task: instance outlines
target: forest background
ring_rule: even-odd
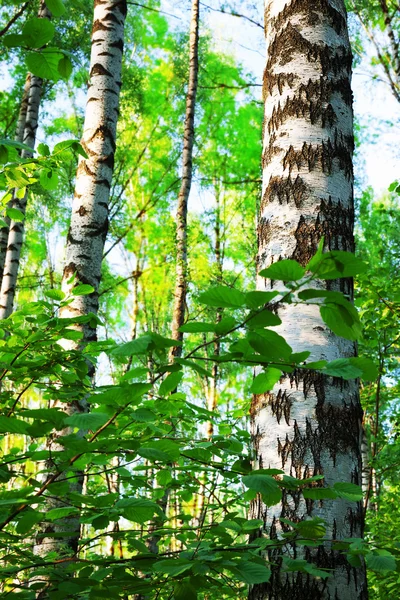
[[[31,2],[6,2],[1,9],[2,71],[6,85],[0,96],[1,151],[4,222],[24,223],[25,231],[12,316],[4,322],[2,346],[2,454],[2,542],[7,551],[1,568],[2,598],[16,593],[22,598],[108,597],[193,598],[247,597],[247,586],[266,583],[271,573],[259,555],[261,544],[247,544],[247,536],[262,525],[257,519],[248,519],[249,504],[259,491],[268,505],[282,493],[271,473],[261,483],[249,474],[252,453],[248,422],[254,375],[251,367],[227,359],[213,363],[211,354],[223,356],[242,317],[233,310],[241,305],[225,291],[255,289],[257,243],[256,223],[261,191],[262,72],[265,59],[261,3],[200,3],[199,76],[195,112],[193,175],[188,218],[188,296],[185,304],[184,355],[174,362],[180,369],[165,368],[167,354],[176,349],[171,333],[176,262],[176,207],[180,187],[189,55],[190,4],[167,2],[128,2],[117,149],[110,198],[109,229],[103,256],[98,316],[81,317],[81,327],[98,327],[98,338],[82,348],[74,320],[62,322],[54,315],[68,309],[61,287],[76,168],[81,146],[88,77],[93,7],[74,0],[64,6],[60,0],[46,2],[53,14],[47,40],[35,30],[28,41],[15,39],[43,7]],[[395,3],[364,1],[347,4],[354,63],[356,153],[355,166],[357,256],[367,265],[356,278],[355,302],[364,330],[358,341],[360,354],[376,364],[360,387],[363,402],[366,539],[349,542],[345,550],[353,562],[366,557],[371,598],[381,598],[398,590],[400,540],[397,504],[400,463],[398,397],[399,230],[396,149],[400,80],[398,45],[400,10]],[[27,70],[43,78],[38,127],[34,137],[36,165],[16,137]],[[326,532],[316,520],[305,530],[292,523],[294,535],[307,538],[307,547],[318,547]],[[300,560],[286,563],[286,570],[323,580],[328,572]],[[93,409],[60,416],[60,403],[75,398],[84,406],[90,390]],[[45,494],[35,496],[45,476],[50,478],[54,451],[64,478],[48,483]],[[28,200],[26,212],[10,205],[10,189],[18,189],[16,201]],[[75,299],[88,297],[93,289],[85,282],[72,294]],[[348,500],[360,500],[354,488],[336,488]],[[219,285],[225,290],[217,300],[205,291]],[[94,385],[88,377],[88,365],[97,364]],[[81,532],[79,541],[65,531],[78,526]],[[308,499],[321,500],[311,486]],[[88,434],[98,446],[89,448]],[[161,381],[155,399],[153,386]],[[331,373],[347,378],[347,371]]]

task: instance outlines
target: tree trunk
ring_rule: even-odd
[[[348,37],[344,0],[265,0],[267,51],[263,163],[263,195],[260,209],[258,270],[284,258],[292,258],[306,266],[323,235],[326,249],[353,250],[353,176],[352,163],[353,141],[352,96],[350,85],[352,57]],[[287,474],[301,478],[323,473],[327,485],[337,482],[361,483],[361,411],[357,383],[303,371],[284,376],[272,392],[254,398],[251,415],[257,467],[283,469]],[[278,550],[269,554],[274,563],[270,583],[253,586],[249,594],[250,600],[307,600],[359,600],[368,598],[364,568],[352,568],[345,558],[327,543],[317,549],[293,546],[288,556],[307,559],[320,567],[332,569],[332,577],[324,581],[306,574],[283,572]],[[280,538],[286,526],[280,523],[281,517],[296,521],[318,516],[327,522],[327,539],[339,539],[362,536],[363,521],[361,505],[342,500],[306,501],[286,490],[280,504],[267,507],[258,498],[251,507],[251,517],[264,520],[264,529],[270,538]],[[328,359],[355,355],[355,344],[333,335],[322,322],[317,307],[287,305],[279,311],[282,322],[279,331],[295,351],[311,350],[310,360]],[[329,287],[352,294],[352,281],[328,282]],[[264,290],[275,286],[274,282],[259,277],[257,289]]]
[[[3,262],[0,263],[3,268],[0,292],[0,320],[7,318],[13,310],[16,287],[25,228],[24,221],[5,220],[8,224],[8,234]],[[25,85],[23,98],[17,126],[17,136],[22,135],[22,142],[30,147],[33,151],[22,150],[21,155],[23,159],[32,157],[36,139],[36,135],[43,84],[43,80],[32,74],[28,75]],[[26,191],[22,198],[18,198],[15,192],[8,206],[19,210],[25,218],[28,196],[28,192]],[[44,1],[41,0],[38,17],[50,19],[51,15]],[[2,259],[1,254],[4,247],[3,239],[6,235],[5,227],[1,235],[0,260]]]
[[[95,0],[89,86],[82,144],[89,158],[81,158],[78,165],[70,228],[67,239],[66,260],[63,276],[62,289],[68,295],[77,284],[88,284],[93,286],[94,292],[88,295],[73,297],[73,302],[59,311],[62,318],[74,318],[98,311],[98,294],[104,245],[108,228],[108,203],[113,172],[120,89],[125,17],[127,8],[126,0]],[[80,527],[78,519],[68,519],[46,525],[46,533],[65,531],[72,533],[69,537],[60,539],[42,536],[36,541],[35,554],[44,555],[51,551],[60,551],[60,544],[69,552],[76,553]],[[78,348],[96,339],[96,328],[89,324],[75,326],[83,332],[83,339],[79,342],[69,342],[69,347]],[[57,406],[69,414],[88,410],[86,403],[75,402],[68,405]],[[61,449],[57,439],[68,432],[64,430],[53,435],[49,443],[53,454]],[[81,492],[83,483],[83,474],[78,472],[70,489]],[[49,477],[53,474],[49,465]],[[89,375],[93,374],[89,365]]]
[[[190,30],[189,78],[188,91],[186,101],[186,108],[184,130],[183,160],[181,188],[179,193],[176,220],[176,249],[177,253],[176,262],[176,280],[175,284],[172,329],[171,338],[181,343],[184,335],[178,330],[184,324],[187,283],[187,218],[188,200],[190,192],[192,179],[192,164],[194,137],[194,122],[196,98],[198,81],[198,51],[199,29],[199,0],[193,0]],[[171,360],[175,356],[181,356],[182,347],[178,345],[171,349],[170,356]]]
[[[20,143],[23,143],[29,99],[29,95],[31,79],[31,74],[28,72],[25,83],[20,108],[15,136],[15,140]],[[1,288],[1,283],[3,275],[5,261],[7,250],[10,225],[11,219],[4,213],[3,219],[7,225],[0,228],[0,290]],[[7,208],[12,208],[15,197],[15,191],[13,197],[7,204]]]

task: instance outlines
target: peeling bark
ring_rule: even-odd
[[[325,249],[353,250],[353,122],[351,86],[351,55],[343,0],[265,0],[267,63],[264,78],[265,110],[263,149],[263,192],[258,229],[258,270],[284,258],[292,258],[305,265],[315,252],[321,237],[325,235]],[[361,411],[357,383],[312,373],[295,372],[283,377],[271,393],[256,396],[252,404],[251,417],[257,468],[278,468],[299,479],[323,473],[325,483],[346,482],[361,484]],[[366,600],[367,594],[364,568],[352,568],[345,558],[327,542],[317,549],[291,546],[289,556],[306,558],[318,567],[332,569],[334,576],[324,581],[303,573],[283,573],[278,550],[269,551],[269,558],[274,564],[270,583],[251,586],[249,600]],[[286,526],[279,521],[283,517],[296,521],[318,516],[327,522],[327,538],[339,539],[362,536],[363,518],[361,505],[341,500],[305,501],[298,492],[285,491],[281,504],[266,507],[258,497],[252,504],[250,517],[264,520],[264,530],[271,539],[280,538]],[[277,329],[296,352],[311,350],[310,360],[331,359],[355,355],[355,344],[332,334],[322,321],[317,307],[288,305],[278,311],[283,323]],[[329,289],[340,289],[352,297],[352,280],[326,283]],[[258,277],[258,290],[270,289],[278,283]]]
[[[71,303],[60,310],[60,317],[73,318],[98,311],[98,297],[103,253],[108,227],[108,205],[113,171],[120,89],[125,17],[127,10],[126,0],[95,0],[90,69],[90,77],[82,143],[89,158],[81,158],[78,165],[70,228],[67,236],[66,263],[63,274],[62,289],[68,295],[77,284],[93,285],[94,293],[83,296],[74,296]],[[79,520],[72,517],[55,523],[48,523],[36,541],[35,554],[43,556],[51,551],[77,553],[80,527]],[[72,349],[80,347],[96,339],[96,327],[91,323],[74,326],[83,332],[83,339],[79,342],[69,342],[68,347]],[[63,403],[59,408],[68,414],[87,411],[87,403],[77,401],[67,405]],[[49,440],[48,445],[54,457],[63,448],[59,442],[59,437],[69,432],[65,430],[54,434]],[[70,489],[82,492],[83,472],[77,472]],[[46,537],[46,533],[56,533],[62,531],[70,532],[71,536],[60,538]],[[49,508],[59,501],[49,499]],[[89,375],[93,375],[93,367],[89,364]],[[48,464],[48,472],[51,477],[52,466]]]
[[[187,283],[187,218],[188,202],[192,179],[192,163],[194,139],[194,122],[196,98],[198,82],[198,52],[199,30],[199,0],[192,0],[192,12],[190,29],[189,78],[188,90],[186,100],[186,108],[184,130],[183,161],[181,186],[178,197],[178,203],[176,219],[176,249],[177,253],[176,260],[176,277],[174,295],[174,301],[171,338],[179,342],[183,340],[183,334],[178,330],[184,324]],[[181,356],[183,346],[177,345],[171,349],[170,358]]]

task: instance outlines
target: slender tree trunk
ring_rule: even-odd
[[[82,144],[89,158],[81,158],[78,165],[70,228],[67,239],[66,262],[63,275],[62,288],[67,295],[78,284],[88,284],[93,286],[94,292],[89,295],[74,297],[73,302],[60,311],[62,318],[74,318],[91,312],[96,314],[98,309],[98,294],[104,245],[108,228],[108,205],[113,171],[120,89],[125,17],[127,8],[126,0],[95,0],[90,69],[90,78]],[[60,545],[68,552],[76,553],[80,527],[78,519],[71,518],[46,525],[45,532],[49,534],[67,530],[72,535],[59,539],[52,537],[39,536],[35,549],[35,554],[44,555],[51,551],[60,551]],[[75,326],[84,333],[81,342],[70,342],[69,347],[76,348],[96,339],[96,328],[88,324]],[[63,404],[58,407],[70,414],[88,410],[86,403],[75,402],[68,405]],[[62,449],[58,442],[59,435],[66,435],[66,431],[55,433],[49,442],[53,454]],[[75,481],[71,485],[71,490],[82,491],[83,473],[77,472]],[[48,468],[50,477],[53,471],[49,464]]]
[[[17,125],[15,139],[18,143],[23,143],[29,99],[29,95],[31,79],[31,74],[28,72],[25,83],[20,108]],[[6,224],[6,225],[0,228],[0,290],[7,250],[10,225],[10,218],[4,213],[3,218]],[[7,204],[7,208],[11,208],[15,199],[15,191],[13,197]]]
[[[176,240],[177,246],[176,269],[176,279],[175,283],[173,317],[171,338],[181,343],[184,335],[178,330],[184,324],[187,283],[187,211],[192,179],[192,163],[194,139],[194,122],[196,98],[198,81],[198,51],[199,29],[199,0],[193,0],[190,30],[190,57],[188,93],[187,92],[184,132],[182,179],[178,200],[176,220]],[[182,351],[181,346],[177,345],[171,349],[170,358],[181,355]]]
[[[0,235],[0,267],[2,267],[2,274],[0,292],[0,320],[5,319],[12,313],[13,308],[22,247],[25,229],[24,221],[5,220],[8,225],[8,235],[5,227]],[[33,155],[33,151],[35,145],[43,83],[42,79],[32,74],[28,74],[25,84],[23,98],[17,126],[17,138],[32,149],[32,151],[22,150],[21,154],[22,158],[29,158]],[[18,209],[25,218],[28,196],[28,192],[26,191],[20,199],[15,191],[8,207]],[[38,17],[50,19],[51,15],[44,1],[41,0]],[[5,255],[4,249],[6,245]]]
[[[265,0],[267,63],[265,73],[265,111],[263,165],[263,195],[260,211],[258,268],[262,269],[283,258],[293,258],[306,265],[323,235],[327,249],[353,250],[353,176],[352,163],[353,141],[352,96],[350,84],[352,59],[343,0]],[[359,400],[358,384],[313,373],[297,372],[282,378],[272,392],[254,398],[251,415],[257,468],[282,468],[287,474],[300,478],[323,473],[327,485],[337,482],[361,483],[361,410]],[[248,597],[252,600],[340,600],[363,600],[368,598],[364,568],[352,568],[345,558],[327,542],[319,549],[292,547],[289,556],[306,558],[318,566],[332,569],[332,577],[324,580],[300,573],[283,573],[279,552],[270,552],[270,558],[274,563],[270,583],[253,586]],[[264,520],[264,529],[270,538],[280,538],[285,526],[279,520],[283,517],[296,521],[318,516],[327,522],[327,538],[336,540],[362,536],[363,520],[361,503],[356,504],[343,500],[306,501],[286,490],[280,504],[267,507],[258,499],[251,506],[251,517]],[[322,322],[317,308],[288,305],[279,312],[282,322],[280,332],[296,352],[311,350],[310,360],[332,359],[355,355],[355,344],[332,334]],[[352,281],[330,282],[329,286],[352,295]],[[276,283],[258,278],[258,290],[270,289]]]

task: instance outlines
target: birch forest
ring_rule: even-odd
[[[394,0],[62,0],[2,0],[0,16],[0,598],[56,600],[363,600],[400,599],[400,178],[398,172],[400,109],[400,5]]]

